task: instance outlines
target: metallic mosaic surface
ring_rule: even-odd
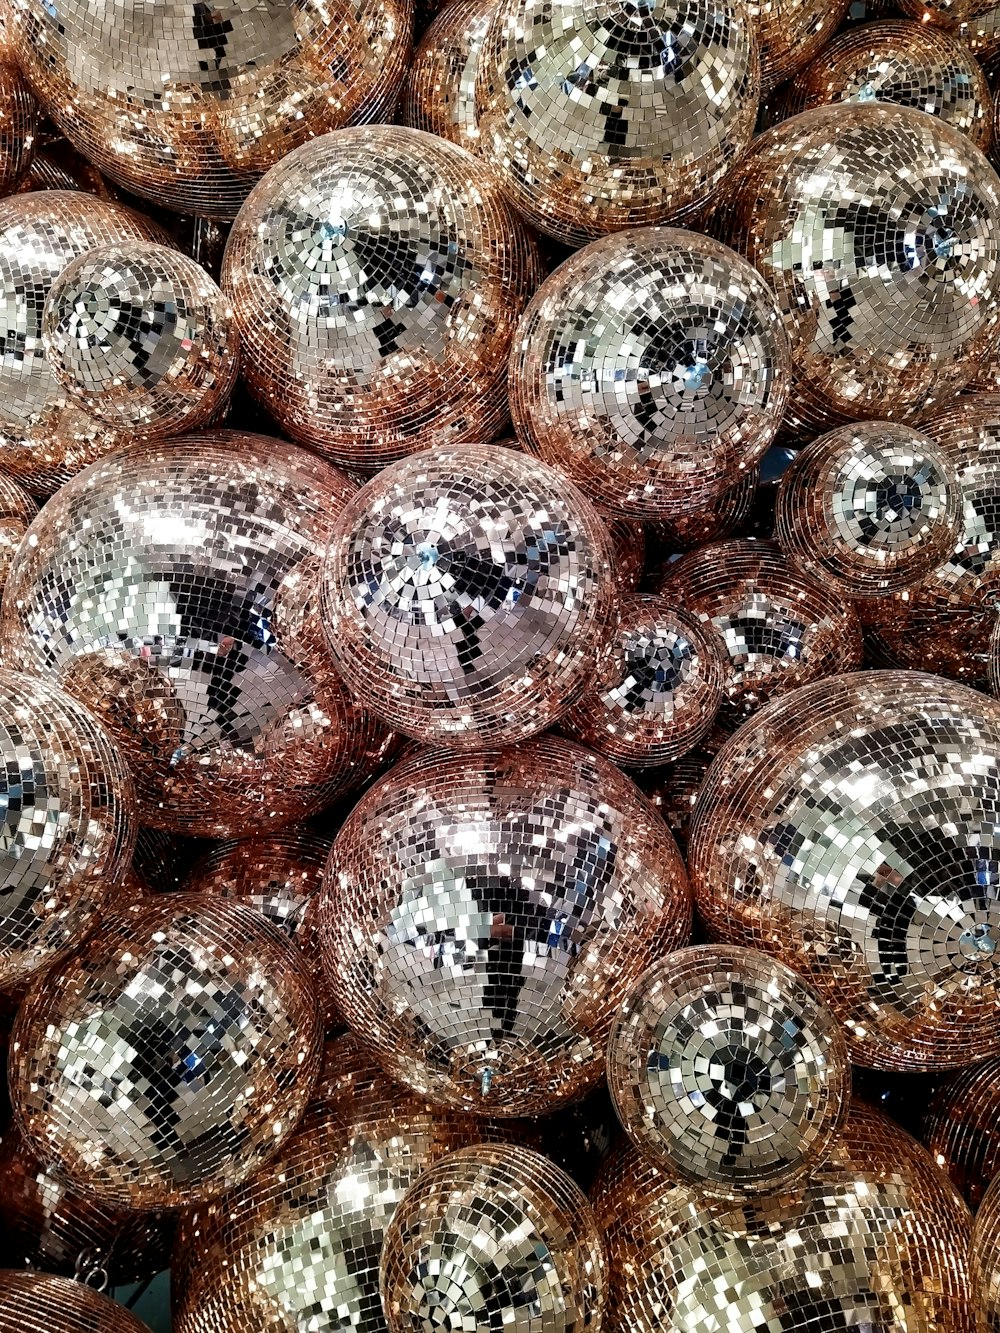
[[[996,1333],[1000,1328],[1000,1180],[995,1180],[987,1191],[976,1215],[971,1252],[970,1269],[977,1316],[976,1333]]]
[[[29,525],[36,515],[38,506],[25,489],[12,478],[0,472],[0,594],[5,584],[14,555]]]
[[[650,524],[650,531],[670,553],[682,552],[715,541],[723,540],[738,531],[751,510],[759,480],[759,468],[752,468],[742,474],[733,486],[714,499],[702,505],[692,505],[668,519],[660,519]]]
[[[450,0],[427,30],[416,49],[405,83],[399,113],[400,123],[453,141],[473,151],[479,146],[479,132],[475,109],[475,88],[480,54],[489,24],[497,9],[497,0]]]
[[[835,1018],[787,966],[761,953],[733,946],[705,945],[679,950],[654,963],[632,987],[612,1029],[607,1054],[608,1082],[618,1115],[631,1140],[651,1161],[710,1195],[733,1198],[774,1192],[817,1165],[841,1130],[850,1099],[850,1072],[846,1044]]]
[[[30,990],[17,1016],[11,1045],[10,1086],[15,1115],[31,1149],[67,1181],[109,1205],[142,1209],[189,1206],[239,1186],[282,1145],[304,1109],[319,1067],[321,1034],[314,988],[299,951],[253,909],[236,903],[176,894],[144,901],[107,917],[90,941]]]
[[[994,1021],[1000,988],[1000,899],[991,867],[1000,852],[1000,704],[955,682],[911,672],[865,672],[810,684],[788,699],[774,700],[733,737],[715,760],[699,797],[687,860],[699,911],[712,937],[765,949],[793,967],[831,1007],[846,1028],[855,1061],[881,1069],[944,1069],[1000,1053],[1000,1033]]]
[[[937,1162],[947,1173],[975,1212],[979,1207],[988,1184],[1000,1171],[1000,1057],[957,1070],[936,1089],[921,1123],[920,1137]]]
[[[65,1278],[26,1271],[0,1270],[0,1333],[149,1333],[148,1327],[123,1306],[85,1285]]]
[[[37,146],[40,114],[38,105],[19,70],[13,64],[2,61],[0,65],[0,197],[14,192],[31,168]]]
[[[583,691],[615,627],[613,552],[607,529],[585,497],[559,473],[538,460],[498,447],[462,446],[407,458],[381,472],[347,505],[334,527],[324,566],[321,606],[331,648],[346,682],[357,698],[397,729],[420,740],[468,749],[520,739],[551,726]]]
[[[787,400],[791,373],[790,351],[775,298],[763,279],[733,252],[712,239],[676,229],[646,228],[605,237],[561,263],[534,295],[518,327],[510,360],[509,393],[511,413],[519,439],[546,461],[562,469],[603,508],[637,519],[671,518],[712,501],[761,460],[779,426]]]
[[[507,194],[532,225],[566,243],[578,244],[621,228],[680,220],[700,206],[750,142],[758,109],[759,67],[753,24],[742,0],[651,0],[638,6],[611,0],[501,0],[480,55],[475,105],[482,153],[498,173]]]
[[[379,1280],[389,1333],[421,1333],[428,1329],[502,1329],[517,1333],[600,1333],[606,1280],[604,1248],[592,1209],[577,1185],[547,1158],[521,1147],[484,1145],[464,1148],[428,1169],[399,1204],[386,1230]]]
[[[341,463],[366,472],[426,447],[496,439],[506,420],[505,381],[507,358],[516,321],[539,276],[536,246],[503,199],[490,170],[460,146],[406,127],[376,126],[337,133],[292,153],[257,187],[230,233],[223,269],[223,287],[232,300],[244,345],[243,373],[250,390],[288,434]]]
[[[687,942],[691,907],[683,864],[668,830],[634,785],[608,761],[559,738],[549,737],[473,756],[421,753],[399,764],[370,790],[348,818],[333,844],[321,917],[326,968],[341,1012],[390,1073],[442,1104],[503,1116],[543,1114],[589,1090],[603,1073],[604,1046],[615,1010],[630,984],[659,953]]]
[[[825,47],[848,13],[850,0],[749,0],[748,8],[758,40],[761,70],[761,92],[764,97],[809,62],[816,53]]]

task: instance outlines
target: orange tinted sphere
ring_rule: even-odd
[[[82,1283],[65,1278],[27,1271],[0,1270],[0,1330],[4,1333],[97,1333],[149,1333],[148,1327],[122,1305]]]

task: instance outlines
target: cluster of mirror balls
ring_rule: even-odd
[[[229,0],[131,5],[0,0],[0,1045],[8,1075],[0,1116],[0,1333],[149,1333],[136,1300],[166,1270],[176,1333],[1000,1333],[1000,176],[1000,13],[991,0],[767,0]]]

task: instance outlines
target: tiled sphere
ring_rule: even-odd
[[[41,8],[32,0],[10,0],[8,22],[15,54],[43,107],[70,141],[108,176],[129,191],[178,212],[223,219],[232,219],[257,178],[299,144],[338,126],[380,117],[394,106],[409,54],[411,14],[407,0],[303,0],[293,3],[222,1],[210,9],[194,0],[161,0],[153,5],[92,5],[86,0],[61,0]]]
[[[725,194],[712,219],[712,230],[752,262],[774,289],[790,340],[795,378],[784,428],[810,437],[857,419],[911,419],[950,399],[971,380],[996,345],[1000,325],[1000,179],[967,137],[941,120],[910,108],[873,103],[819,107],[765,131],[727,179]]]
[[[613,549],[617,588],[620,596],[636,592],[643,577],[647,545],[644,525],[640,523],[601,513],[609,532]]]
[[[36,148],[39,126],[39,107],[16,65],[0,56],[0,196],[7,196],[15,191],[31,168]]]
[[[323,570],[322,609],[331,648],[351,692],[392,726],[424,742],[465,749],[518,740],[551,726],[584,690],[615,629],[615,580],[609,532],[588,500],[559,473],[542,462],[505,448],[460,445],[403,459],[371,480],[344,509],[334,526]]]
[[[824,1156],[842,1128],[850,1098],[850,1071],[846,1043],[835,1018],[789,967],[759,952],[734,946],[702,945],[676,951],[654,963],[631,988],[609,1036],[607,1059],[608,1082],[621,1123],[636,1146],[657,1165],[711,1195],[730,1198],[771,1193],[808,1172]]]
[[[196,836],[250,836],[306,816],[363,776],[375,727],[343,688],[314,619],[322,551],[335,518],[357,488],[343,473],[293,445],[254,434],[219,431],[134,448],[102,461],[62,488],[35,520],[11,570],[3,602],[0,638],[4,659],[12,668],[49,675],[95,711],[121,746],[135,775],[142,823]]]
[[[63,388],[84,411],[130,439],[159,439],[190,432],[209,423],[227,404],[238,370],[238,339],[230,303],[201,265],[175,249],[135,240],[89,250],[70,262],[50,288],[42,315],[42,341],[48,365]]]
[[[501,1117],[546,1113],[594,1087],[603,1073],[604,1045],[616,1008],[631,983],[660,952],[687,942],[691,908],[683,862],[667,829],[636,787],[607,760],[554,736],[471,756],[422,752],[396,766],[367,793],[336,836],[328,868],[321,915],[326,972],[345,1020],[392,1074],[440,1104]]]
[[[591,1206],[576,1184],[546,1157],[527,1149],[503,1145],[463,1147],[426,1171],[403,1198],[386,1230],[379,1283],[389,1333],[420,1333],[428,1329],[502,1329],[517,1333],[576,1333],[600,1330],[606,1282],[604,1247]]]
[[[30,989],[15,1022],[10,1054],[10,1085],[15,1115],[31,1150],[69,1183],[107,1205],[143,1209],[189,1206],[242,1185],[283,1144],[304,1109],[319,1067],[321,1036],[315,991],[300,953],[279,931],[250,907],[195,895],[173,894],[146,900],[109,916],[89,942]]]
[[[988,868],[1000,853],[1000,704],[955,682],[914,672],[868,671],[813,683],[786,699],[773,700],[731,738],[713,763],[700,794],[687,859],[700,914],[712,938],[761,948],[790,965],[824,999],[845,1027],[856,1063],[881,1069],[926,1070],[953,1068],[1000,1052],[1000,1030],[994,1021],[1000,993],[1000,907]]]
[[[884,1333],[973,1333],[967,1260],[972,1218],[957,1194],[920,1145],[880,1113],[858,1104],[824,1160],[804,1182],[760,1199],[731,1202],[709,1199],[645,1161],[631,1144],[615,1151],[603,1167],[590,1197],[607,1242],[610,1275],[608,1326],[643,1333],[839,1333],[844,1329]]]
[[[150,1333],[149,1328],[125,1307],[83,1283],[52,1275],[28,1271],[0,1270],[0,1333]]]
[[[479,133],[475,110],[475,89],[479,58],[490,21],[497,10],[498,0],[452,0],[436,17],[423,36],[414,54],[401,99],[400,120],[402,124],[449,139],[471,150],[478,148]]]
[[[861,657],[861,630],[848,600],[795,568],[771,542],[737,540],[700,547],[669,566],[659,594],[691,615],[720,642],[727,660],[720,717],[728,726],[736,725],[767,700],[822,677],[857,668]]]
[[[480,54],[476,94],[480,150],[497,173],[507,195],[530,223],[560,241],[575,245],[624,228],[684,219],[699,208],[750,142],[757,113],[760,69],[752,20],[743,1],[653,0],[638,6],[610,0],[501,0]]]
[[[705,744],[665,767],[639,776],[642,788],[650,802],[659,813],[675,838],[681,851],[685,852],[698,795],[715,752],[705,747],[721,729],[717,727],[706,740]],[[729,733],[723,732],[723,739],[727,738]]]
[[[939,1086],[932,1097],[921,1122],[920,1137],[937,1162],[948,1174],[974,1211],[980,1206],[986,1189],[992,1179],[1000,1173],[1000,1058],[994,1058],[957,1071]]]
[[[971,1253],[970,1274],[977,1315],[976,1333],[1000,1333],[1000,1180],[995,1179],[987,1191],[976,1214]]]
[[[5,584],[16,551],[39,507],[25,489],[12,478],[0,472],[0,595]]]
[[[993,0],[895,0],[901,10],[923,23],[949,30],[960,30],[965,25],[987,16],[992,10]]]
[[[565,261],[540,286],[520,322],[511,353],[508,393],[515,430],[525,446],[568,474],[598,505],[627,517],[646,520],[676,517],[715,500],[762,458],[778,428],[787,401],[791,370],[790,350],[774,295],[753,268],[717,241],[675,228],[644,228],[595,241]]]
[[[456,144],[413,129],[384,125],[340,131],[291,153],[256,188],[234,224],[225,253],[222,284],[233,303],[243,343],[243,375],[249,390],[290,435],[343,465],[367,472],[426,447],[495,440],[506,421],[506,366],[515,324],[539,276],[537,247],[502,198],[494,177],[479,159]]]
[[[751,511],[759,481],[759,469],[755,467],[741,474],[733,486],[714,499],[702,505],[692,506],[668,519],[661,519],[648,525],[650,533],[667,553],[672,554],[689,550],[708,543],[724,540],[741,530]]]
[[[761,94],[766,96],[809,62],[816,53],[825,47],[848,13],[851,0],[749,0],[748,7],[758,40],[761,70]]]

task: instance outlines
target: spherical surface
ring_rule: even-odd
[[[607,529],[585,497],[560,474],[543,463],[507,449],[465,446],[414,456],[384,470],[359,492],[337,520],[324,565],[322,604],[330,645],[352,693],[393,726],[422,741],[466,748],[519,739],[549,727],[583,691],[614,631],[613,556]]]
[[[368,471],[420,449],[464,441],[489,441],[497,437],[506,419],[505,371],[516,320],[537,280],[536,246],[503,200],[493,176],[482,163],[457,145],[407,127],[377,126],[329,135],[289,155],[254,191],[233,227],[224,257],[223,285],[233,302],[243,342],[243,374],[250,390],[290,435],[338,461]]]
[[[993,1021],[1000,988],[1000,904],[992,878],[982,870],[998,855],[1000,705],[959,684],[919,673],[870,671],[811,684],[787,700],[775,700],[740,730],[718,754],[699,797],[689,851],[689,866],[700,912],[713,937],[762,948],[792,966],[826,1001],[846,1028],[856,1062],[888,1070],[952,1068],[1000,1052],[1000,1033]]]
[[[373,725],[344,691],[315,622],[316,578],[332,522],[357,488],[343,473],[293,445],[261,436],[221,430],[172,442],[142,445],[103,461],[63,488],[36,519],[12,569],[4,595],[0,645],[10,667],[49,674],[96,712],[122,747],[135,775],[143,823],[200,836],[246,836],[302,817],[328,804],[336,792],[363,775]]]
[[[68,1182],[109,1205],[138,1208],[187,1206],[239,1186],[281,1146],[303,1111],[318,1069],[321,1035],[315,994],[306,966],[295,947],[253,909],[235,903],[177,894],[145,901],[109,916],[88,944],[31,989],[19,1012],[11,1045],[10,1076],[14,1111],[30,1147]]]
[[[481,152],[497,172],[509,198],[533,225],[562,241],[575,245],[619,229],[683,218],[699,207],[750,142],[757,112],[759,65],[752,21],[741,0],[712,5],[700,1],[653,0],[638,7],[609,0],[501,0],[480,55],[475,99]]]
[[[986,1193],[976,1214],[971,1253],[970,1269],[977,1316],[977,1333],[996,1333],[1000,1328],[1000,1182],[995,1181]]]
[[[42,336],[46,360],[63,389],[90,415],[133,438],[165,438],[201,428],[226,405],[238,370],[236,330],[228,300],[195,260],[164,246],[136,241],[91,249],[70,262],[50,288],[43,315]]]
[[[151,1333],[146,1325],[124,1307],[82,1283],[52,1275],[27,1271],[0,1270],[0,1333]]]
[[[601,507],[641,520],[673,517],[716,499],[761,459],[778,428],[787,399],[791,368],[788,344],[774,296],[761,277],[733,252],[712,239],[676,229],[647,228],[603,238],[572,256],[547,278],[528,305],[515,337],[509,372],[510,407],[517,434],[538,456],[567,472]]]
[[[755,467],[741,474],[736,482],[719,496],[702,505],[692,505],[686,511],[650,524],[650,532],[667,554],[687,551],[711,542],[720,541],[740,531],[751,511],[760,479],[760,469]]]
[[[788,120],[759,136],[744,160],[734,168],[712,224],[718,236],[751,260],[775,291],[792,347],[795,381],[785,426],[809,436],[859,418],[911,418],[950,398],[971,380],[996,343],[1000,289],[1000,180],[966,136],[940,120],[909,108],[874,103],[820,107]]]
[[[947,1172],[974,1212],[980,1206],[987,1186],[1000,1171],[1000,1057],[955,1072],[937,1088],[921,1122],[920,1137],[936,1160]]]
[[[4,586],[16,551],[39,507],[25,489],[11,478],[0,472],[0,594]]]
[[[379,1280],[389,1333],[419,1333],[430,1326],[451,1329],[504,1328],[519,1333],[600,1333],[605,1283],[605,1260],[601,1237],[590,1204],[572,1180],[546,1158],[527,1149],[500,1145],[465,1147],[427,1170],[402,1200],[386,1230]]]
[[[39,108],[22,75],[15,65],[0,57],[0,198],[15,191],[31,166],[34,156],[39,125]]]
[[[656,1164],[712,1195],[727,1197],[769,1193],[803,1174],[822,1158],[842,1127],[850,1093],[850,1072],[846,1044],[835,1019],[790,969],[766,955],[737,947],[708,945],[679,950],[653,964],[633,986],[610,1034],[607,1059],[609,1085],[621,1122],[636,1146]]]
[[[314,136],[350,122],[379,117],[396,98],[409,52],[410,10],[401,0],[302,0],[293,5],[267,0],[257,5],[225,0],[208,11],[195,0],[169,0],[139,8],[112,5],[95,11],[85,0],[63,0],[41,8],[30,0],[17,0],[8,7],[14,53],[45,109],[67,137],[110,178],[133,193],[184,214],[232,219],[256,179],[291,150]]]
[[[337,835],[328,868],[322,916],[325,966],[342,1013],[391,1074],[443,1104],[502,1117],[544,1113],[582,1094],[599,1080],[613,1012],[632,980],[663,950],[685,943],[691,924],[684,865],[668,831],[634,785],[608,761],[552,736],[522,745],[470,756],[422,752],[394,767],[361,801]]]
[[[475,88],[480,54],[490,22],[497,9],[497,0],[451,0],[430,25],[416,49],[404,89],[400,110],[400,123],[452,140],[471,150],[478,148],[479,132],[475,109]]]
[[[761,94],[767,95],[810,61],[817,51],[821,51],[848,14],[849,0],[833,0],[829,3],[819,0],[750,0],[748,7],[759,44],[761,71]]]

